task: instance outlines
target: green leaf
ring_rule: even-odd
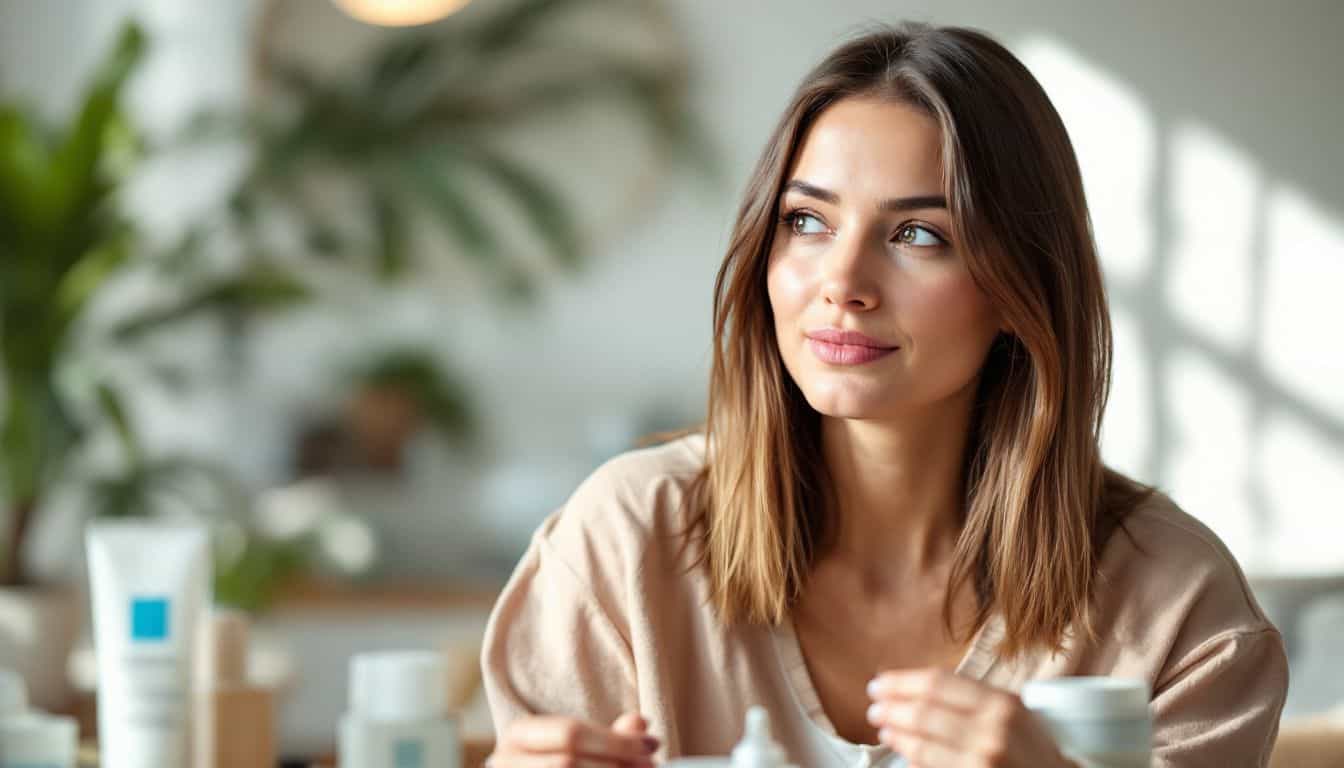
[[[580,243],[574,218],[560,195],[537,176],[512,159],[481,144],[472,144],[464,154],[499,185],[521,210],[563,267],[578,268],[581,257]]]
[[[218,563],[215,569],[214,592],[215,601],[220,604],[255,613],[268,607],[283,584],[304,570],[309,559],[309,545],[302,541],[272,541],[251,533],[247,540],[242,553],[232,562]]]
[[[367,69],[371,74],[366,89],[367,98],[379,99],[389,90],[405,85],[407,81],[423,75],[428,64],[432,62],[437,51],[436,40],[422,33],[416,33],[395,41],[375,52],[372,63]]]
[[[118,238],[110,238],[97,245],[62,276],[55,292],[55,308],[58,319],[58,327],[62,330],[72,324],[92,298],[126,262],[132,249],[128,234]]]
[[[419,404],[428,420],[446,434],[457,437],[468,437],[474,434],[476,429],[468,386],[460,380],[447,374],[429,353],[412,348],[403,348],[390,351],[354,373],[353,378],[364,386],[396,388],[404,392]]]
[[[124,404],[118,392],[106,383],[98,383],[96,390],[98,403],[101,411],[112,426],[125,453],[130,466],[134,469],[144,466],[144,454],[143,449],[131,426]]]
[[[377,239],[377,266],[381,277],[388,278],[398,276],[405,270],[407,263],[408,222],[391,194],[381,188],[375,188],[371,194],[370,202]]]
[[[271,264],[261,263],[253,266],[243,274],[216,280],[198,288],[179,301],[142,312],[118,324],[113,332],[113,338],[122,342],[129,342],[149,333],[194,317],[209,315],[224,316],[281,310],[308,300],[311,295],[307,287],[289,272]]]
[[[50,211],[54,206],[49,152],[39,137],[30,120],[16,108],[3,105],[0,109],[0,219],[5,222],[9,240],[29,238],[51,218]]]
[[[502,295],[509,299],[530,298],[531,279],[523,267],[506,258],[498,238],[473,197],[462,171],[462,157],[458,152],[441,145],[437,148],[427,148],[403,164],[403,171],[443,230],[456,238],[462,247],[462,255],[484,269]]]
[[[119,119],[117,112],[121,89],[144,53],[147,41],[139,26],[129,23],[122,28],[112,53],[100,66],[92,85],[86,93],[80,113],[71,132],[57,149],[53,157],[54,181],[59,191],[60,210],[52,212],[58,217],[77,206],[90,204],[100,196],[96,179],[109,131],[115,129]]]
[[[11,380],[6,382],[6,406],[0,431],[0,452],[3,456],[7,497],[20,502],[35,499],[41,486],[43,471],[42,460],[45,450],[44,432],[41,423],[40,389],[20,381]]]
[[[197,515],[236,511],[245,507],[248,502],[247,492],[232,471],[218,463],[189,456],[165,457],[129,463],[124,471],[98,478],[91,484],[95,515],[107,517],[131,517],[149,514],[161,510],[162,501],[171,501]],[[201,491],[208,491],[203,497]]]

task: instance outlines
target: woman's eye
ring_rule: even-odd
[[[786,222],[793,233],[801,235],[824,234],[827,230],[826,226],[814,215],[802,212],[789,213],[785,218]]]
[[[920,247],[930,247],[943,245],[946,241],[942,237],[925,227],[911,224],[903,226],[897,233],[896,240],[902,244]]]

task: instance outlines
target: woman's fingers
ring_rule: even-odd
[[[570,718],[545,716],[524,718],[511,724],[505,737],[511,752],[558,753],[581,757],[633,762],[648,762],[658,746],[657,740],[650,736],[637,733],[620,733]]]
[[[627,712],[618,717],[612,726],[612,730],[618,733],[643,735],[647,730],[648,725],[646,720],[637,712]]]
[[[932,669],[884,672],[875,677],[868,685],[868,695],[875,700],[894,699],[926,699],[936,701],[946,706],[969,711],[975,710],[983,706],[987,699],[1003,694],[981,683],[947,671]]]
[[[919,734],[939,741],[952,742],[968,738],[968,713],[924,700],[891,699],[876,702],[869,707],[867,717],[869,723],[879,729],[890,729]]]
[[[973,756],[940,742],[924,738],[918,735],[888,728],[879,731],[879,738],[905,759],[910,768],[958,768],[962,766],[977,766],[986,764],[974,760]]]
[[[1046,728],[1022,704],[1017,696],[972,679],[937,670],[881,673],[868,687],[874,701],[868,712],[868,721],[879,729],[879,738],[916,765],[928,768],[966,764],[982,766],[1051,766],[1063,764],[1063,758]]]

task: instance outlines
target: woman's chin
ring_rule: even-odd
[[[824,417],[863,420],[883,418],[891,415],[893,402],[893,398],[866,393],[836,393],[832,392],[807,398],[811,407]]]

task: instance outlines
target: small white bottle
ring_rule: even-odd
[[[461,746],[455,720],[448,715],[445,697],[445,667],[441,656],[432,652],[406,651],[357,654],[350,663],[350,709],[340,723],[339,754],[341,768],[461,768]]]
[[[783,748],[772,739],[769,719],[767,710],[759,705],[750,709],[747,714],[745,731],[742,739],[732,751],[732,768],[786,768],[787,759]]]
[[[0,669],[0,768],[75,768],[78,745],[78,728],[73,718],[52,716],[28,708],[26,687],[23,678],[11,670]]]

